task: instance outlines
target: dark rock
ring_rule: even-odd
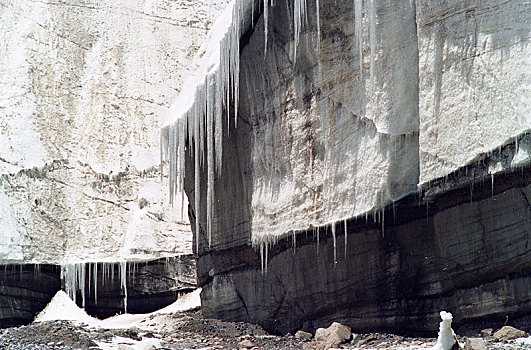
[[[173,257],[141,262],[130,262],[126,264],[127,275],[126,279],[127,287],[127,313],[146,313],[154,311],[170,304],[176,300],[180,294],[190,292],[196,288],[195,275],[195,259],[190,255]],[[109,317],[124,312],[124,301],[125,295],[122,289],[119,273],[119,263],[112,267],[107,267],[107,273],[104,273],[104,264],[98,263],[97,271],[98,275],[97,300],[94,296],[94,289],[93,282],[85,286],[85,309],[88,314],[101,318]],[[94,270],[94,264],[90,263],[86,265],[87,274],[86,279],[89,280],[89,269]],[[78,292],[77,302],[81,307],[81,296]]]
[[[127,287],[127,311],[131,313],[146,313],[151,312],[173,303],[182,294],[192,291],[196,288],[195,265],[195,259],[190,254],[174,257],[142,262],[128,262],[125,266],[127,273],[126,279]],[[13,326],[30,323],[38,312],[42,310],[61,287],[61,267],[56,265],[27,265],[0,265],[0,327]],[[124,302],[125,294],[122,288],[119,272],[120,267],[118,263],[87,263],[85,267],[85,310],[91,315],[100,318],[105,318],[124,312]],[[82,308],[83,302],[81,290],[77,290],[76,303]]]
[[[508,187],[491,196],[490,184],[482,194],[481,182],[475,184],[476,195],[471,202],[459,189],[446,192],[432,200],[428,211],[425,205],[417,206],[418,199],[413,198],[400,201],[386,213],[386,218],[396,216],[396,220],[386,224],[384,237],[378,226],[355,220],[347,220],[348,242],[346,259],[344,253],[343,237],[339,235],[337,241],[338,264],[334,263],[334,248],[329,228],[322,228],[319,249],[311,232],[297,235],[297,248],[293,250],[291,239],[282,240],[269,250],[267,272],[261,273],[259,254],[247,245],[203,254],[198,259],[198,278],[203,288],[201,298],[205,316],[233,320],[244,320],[260,324],[268,330],[279,334],[300,329],[313,329],[336,320],[362,331],[378,329],[402,333],[435,332],[438,324],[438,312],[443,309],[452,311],[455,324],[486,317],[504,320],[506,315],[516,318],[531,311],[531,297],[528,293],[531,265],[527,247],[531,230],[531,216],[525,195],[531,191],[528,168],[522,177],[520,173],[506,174],[496,180],[500,186],[504,177]],[[337,232],[344,232],[342,225],[338,225]],[[206,272],[213,269],[215,273],[211,276]]]

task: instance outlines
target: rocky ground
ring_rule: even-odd
[[[119,329],[114,329],[84,324],[78,324],[68,321],[50,321],[34,323],[27,326],[0,330],[0,349],[4,350],[59,350],[81,349],[124,350],[186,349],[255,349],[287,349],[318,350],[330,347],[323,341],[317,341],[313,338],[305,339],[311,335],[300,332],[296,335],[275,336],[269,334],[259,326],[243,323],[225,322],[203,318],[199,309],[187,312],[153,315],[141,321],[137,326]],[[387,334],[375,333],[371,334],[354,334],[340,345],[333,345],[334,348],[367,350],[372,349],[430,349],[436,342],[436,338],[413,338]],[[485,347],[464,347],[472,350],[531,349],[531,338],[523,338],[512,340],[498,339],[488,330],[481,336],[478,331],[477,337]],[[458,337],[460,344],[464,346],[468,338]]]

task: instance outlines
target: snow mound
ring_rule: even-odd
[[[156,314],[175,313],[188,311],[199,308],[201,307],[201,303],[200,294],[202,289],[198,288],[192,292],[185,294],[180,297],[173,303],[163,308],[152,313],[152,314]]]
[[[159,310],[146,314],[124,314],[118,315],[102,320],[94,318],[89,315],[82,309],[77,306],[64,291],[59,291],[52,299],[45,309],[38,314],[33,322],[38,322],[62,320],[72,321],[78,323],[84,323],[96,328],[122,329],[134,327],[151,330],[159,330],[165,327],[171,319],[168,321],[164,315],[167,314],[183,312],[195,309],[201,307],[200,296],[201,288],[179,297],[177,301]]]
[[[67,320],[82,323],[93,324],[99,322],[99,320],[88,315],[83,309],[79,308],[73,300],[71,300],[63,290],[57,292],[48,305],[38,314],[34,320],[34,322],[39,322],[61,320]]]

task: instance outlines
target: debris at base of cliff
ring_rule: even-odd
[[[197,349],[209,350],[224,349],[230,350],[235,349],[299,350],[308,349],[393,350],[428,350],[436,344],[436,338],[417,338],[381,333],[357,334],[351,341],[332,347],[323,347],[323,343],[312,340],[300,340],[291,335],[277,336],[269,334],[260,327],[252,324],[237,322],[227,322],[203,318],[200,310],[177,313],[156,315],[138,327],[124,329],[96,328],[81,324],[75,324],[70,321],[49,321],[36,323],[26,326],[0,330],[0,350],[91,350],[146,349],[152,350]],[[499,342],[492,339],[483,339],[487,350],[531,350],[531,337]],[[457,336],[460,345],[467,343],[467,338]]]

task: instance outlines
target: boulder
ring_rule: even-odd
[[[480,333],[483,338],[492,337],[494,330],[491,328],[487,328],[482,330],[481,331]]]
[[[505,326],[495,332],[493,336],[498,341],[505,341],[524,337],[526,336],[526,332],[515,328],[510,326]]]
[[[311,333],[300,330],[295,333],[295,338],[303,341],[308,340],[312,338],[312,334]]]
[[[487,350],[484,340],[480,338],[467,338],[464,345],[463,350]]]
[[[323,342],[326,346],[331,347],[337,346],[341,344],[350,339],[352,335],[351,328],[342,324],[335,322],[327,328],[317,328],[315,335],[315,340],[319,342]]]

